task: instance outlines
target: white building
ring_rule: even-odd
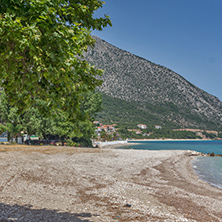
[[[147,126],[143,124],[139,124],[136,126],[142,129],[146,129],[147,127]]]

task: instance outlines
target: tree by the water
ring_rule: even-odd
[[[101,75],[102,71],[95,68],[86,62],[83,58],[83,53],[89,46],[93,47],[94,41],[90,34],[93,29],[101,30],[112,23],[107,15],[101,18],[94,18],[94,13],[97,9],[101,8],[104,2],[97,0],[11,0],[2,0],[0,4],[0,83],[4,90],[11,105],[17,108],[20,113],[32,106],[35,106],[37,100],[45,101],[36,108],[43,114],[52,114],[56,108],[66,112],[72,120],[84,118],[83,112],[81,112],[80,102],[84,93],[89,90],[93,91],[95,87],[100,85],[101,81],[97,79],[97,75]]]

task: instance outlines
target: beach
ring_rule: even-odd
[[[202,221],[222,221],[221,205],[222,201],[222,190],[212,187],[208,184],[198,179],[189,162],[199,154],[193,151],[171,150],[152,151],[144,150],[128,150],[100,148],[78,148],[38,146],[22,146],[0,145],[0,221],[101,221]]]

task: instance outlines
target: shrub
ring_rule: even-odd
[[[75,147],[79,147],[81,145],[77,143],[70,139],[65,142],[67,142],[67,146]]]

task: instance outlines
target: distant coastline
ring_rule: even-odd
[[[128,140],[128,142],[139,141],[214,141],[211,139],[131,139],[133,140]]]

